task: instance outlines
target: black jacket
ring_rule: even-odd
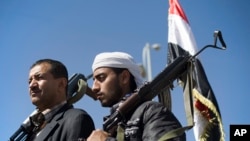
[[[167,110],[168,109],[161,104],[162,103],[151,101],[147,101],[143,103],[133,112],[124,125],[124,140],[127,141],[156,141],[168,132],[174,129],[180,128],[181,126],[180,122],[176,118],[171,111]],[[185,132],[181,137],[177,137],[173,139],[170,140],[172,141],[185,141],[186,137]],[[117,140],[115,138],[108,138],[107,141]]]
[[[81,138],[82,138],[86,139],[91,133],[95,128],[94,123],[90,115],[85,111],[81,109],[77,109],[72,106],[73,105],[67,105],[67,104],[61,108],[46,125],[39,135],[37,137],[34,141],[70,141],[77,140]]]

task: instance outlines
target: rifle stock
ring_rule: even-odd
[[[68,100],[75,97],[77,95],[74,95],[78,89],[78,83],[80,79],[85,81],[86,82],[87,80],[85,76],[83,74],[79,73],[76,73],[72,75],[69,80],[68,85],[68,92],[67,94]],[[89,87],[87,86],[85,94],[87,94],[87,95],[95,100],[97,100],[96,96],[95,95]],[[78,98],[77,101],[79,100]]]
[[[186,72],[187,65],[189,61],[192,58],[189,56],[181,56],[177,58],[170,64],[151,81],[151,82],[144,85],[139,89],[139,91],[133,94],[124,101],[116,110],[111,116],[104,121],[103,128],[106,131],[110,133],[113,129],[113,127],[117,126],[120,121],[129,113],[133,110],[140,104],[145,101],[147,101],[151,100],[156,96],[158,95],[160,91],[166,87],[170,86],[174,80],[178,79],[182,74]]]

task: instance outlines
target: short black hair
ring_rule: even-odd
[[[31,69],[35,66],[43,63],[47,63],[51,65],[51,69],[49,70],[51,74],[52,74],[54,78],[62,78],[62,77],[67,79],[68,82],[68,72],[66,66],[61,62],[56,60],[50,59],[41,59],[37,61],[33,64],[32,65],[30,68]]]
[[[130,91],[133,93],[137,88],[137,87],[134,76],[132,75],[128,69],[124,68],[115,68],[111,67],[111,68],[116,74],[120,74],[121,73],[125,70],[127,70],[130,74]]]

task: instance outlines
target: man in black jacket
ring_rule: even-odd
[[[67,102],[68,73],[66,67],[60,62],[56,60],[48,59],[42,59],[37,61],[31,66],[29,74],[29,90],[30,96],[32,103],[36,106],[38,115],[32,117],[32,123],[38,123],[39,120],[39,124],[34,124],[33,134],[29,134],[27,140],[42,141],[70,141],[85,140],[95,128],[93,121],[89,114],[85,111],[81,109],[74,108],[71,104]]]
[[[101,53],[96,56],[92,66],[94,80],[92,90],[97,94],[97,98],[101,103],[103,107],[111,107],[111,114],[115,111],[118,106],[130,96],[134,93],[136,89],[143,85],[143,81],[140,73],[139,66],[134,62],[133,58],[129,54],[122,52],[104,52],[106,53]],[[174,115],[165,107],[161,103],[152,101],[146,101],[140,105],[133,111],[124,118],[117,129],[123,129],[121,130],[114,130],[118,132],[106,132],[102,130],[94,130],[87,140],[90,141],[109,141],[114,140],[118,137],[119,140],[132,141],[156,141],[168,132],[181,127],[180,123]],[[180,136],[173,138],[172,141],[186,141],[185,133]]]

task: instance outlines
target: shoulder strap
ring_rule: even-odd
[[[73,104],[79,100],[83,97],[85,92],[86,92],[87,86],[87,82],[82,79],[79,79],[78,82],[78,88],[75,95],[71,97],[67,100],[69,104]]]
[[[184,104],[186,113],[187,123],[188,125],[184,127],[175,129],[168,132],[161,137],[158,141],[165,141],[169,139],[174,138],[178,136],[181,136],[185,131],[190,129],[194,126],[193,113],[193,104],[192,106],[193,100],[192,102],[193,98],[192,89],[193,89],[192,72],[192,65],[190,62],[190,65],[186,76],[187,76],[185,80],[184,81],[184,85],[182,86],[184,91]]]
[[[171,132],[168,132],[161,137],[158,141],[165,141],[169,139],[177,137],[183,135],[185,131],[190,129],[194,126],[190,125],[192,126],[187,126],[180,128],[175,129],[170,131]]]
[[[124,129],[120,126],[122,125],[118,125],[117,130],[117,136],[116,137],[117,141],[124,141]]]

